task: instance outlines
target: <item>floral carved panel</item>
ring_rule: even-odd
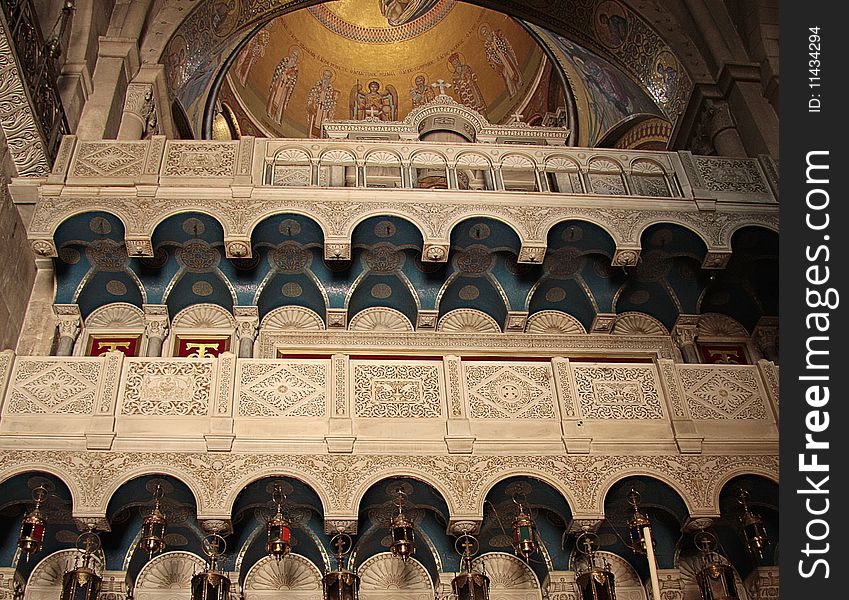
[[[17,361],[12,380],[9,401],[5,410],[5,414],[91,414],[97,400],[99,380],[102,374],[104,363],[102,359],[82,359],[72,360],[30,359],[22,358]]]
[[[237,143],[172,142],[167,142],[163,176],[169,177],[197,177],[220,176],[233,176],[235,168],[237,148]]]
[[[619,366],[608,366],[572,364],[572,368],[583,418],[598,419],[663,419],[658,381],[654,367],[647,365]]]
[[[77,147],[70,175],[76,177],[136,177],[142,174],[148,147],[148,142],[80,142]]]
[[[361,363],[353,365],[355,416],[367,418],[439,418],[443,416],[441,382],[441,364],[406,364]]]
[[[209,412],[213,387],[214,369],[214,360],[166,361],[138,360],[128,362],[126,371],[121,413],[125,415],[169,416],[206,416]]]
[[[715,420],[738,419],[766,419],[765,394],[758,382],[756,367],[752,366],[729,367],[686,365],[679,365],[677,370],[683,388],[688,410],[693,419]]]
[[[556,417],[554,405],[552,385],[552,377],[549,365],[543,364],[466,363],[463,367],[469,400],[471,417],[486,419],[547,419]]]
[[[287,416],[320,417],[326,416],[328,375],[330,360],[321,361],[280,363],[280,361],[240,361],[239,368],[238,415],[250,417],[272,417]]]

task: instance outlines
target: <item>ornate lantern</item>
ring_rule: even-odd
[[[344,568],[343,563],[345,557],[351,550],[353,544],[349,535],[339,532],[331,540],[331,545],[335,547],[336,551],[335,555],[337,564],[337,570],[326,573],[323,578],[324,600],[358,600],[358,594],[360,578],[357,574]]]
[[[193,576],[191,582],[191,600],[229,600],[231,581],[218,567],[218,559],[224,552],[226,548],[226,541],[218,534],[210,534],[204,538],[202,548],[209,560],[205,570]]]
[[[280,482],[275,482],[272,494],[272,500],[276,506],[276,510],[275,514],[266,524],[267,541],[266,546],[267,553],[279,561],[291,552],[291,529],[289,521],[282,515],[282,505],[285,499]]]
[[[472,559],[479,549],[479,542],[471,535],[467,533],[460,536],[455,543],[455,548],[460,555],[460,573],[452,581],[452,591],[458,600],[489,600],[489,593],[490,579],[483,573],[472,571]]]
[[[576,581],[581,595],[582,600],[616,600],[614,576],[610,564],[605,561],[601,564],[596,564],[596,549],[599,544],[597,535],[584,531],[577,539],[577,550],[585,556],[586,567],[577,569]]]
[[[647,516],[639,508],[640,494],[632,488],[627,495],[628,501],[633,509],[633,514],[628,521],[629,538],[631,549],[638,554],[647,554],[645,530],[651,528],[651,523]],[[653,545],[655,540],[652,540]]]
[[[730,565],[724,563],[721,556],[715,551],[716,543],[716,538],[708,532],[702,531],[695,536],[695,543],[701,553],[702,566],[696,575],[696,580],[699,587],[702,600],[739,600],[735,582],[734,571]]]
[[[390,548],[393,555],[399,557],[405,562],[416,551],[414,524],[412,520],[404,514],[403,510],[405,502],[405,492],[399,487],[397,491],[397,496],[395,503],[398,507],[398,514],[394,515],[390,524],[390,533],[392,540]]]
[[[518,512],[513,522],[512,527],[513,540],[512,544],[517,555],[521,555],[526,561],[536,552],[538,548],[535,522],[530,515],[525,509],[519,494],[513,494],[513,501],[518,507]]]
[[[765,526],[764,521],[760,515],[751,511],[748,505],[748,499],[749,495],[747,491],[743,489],[739,489],[737,495],[737,500],[742,508],[742,512],[738,518],[742,527],[742,533],[747,547],[750,553],[763,559],[763,552],[769,542]]]
[[[151,511],[145,518],[142,523],[141,534],[138,545],[151,556],[160,552],[166,547],[165,536],[165,532],[167,524],[167,519],[161,511],[160,506],[161,500],[163,496],[163,490],[161,485],[157,483],[153,496],[154,505]]]
[[[95,554],[101,549],[101,540],[92,527],[78,537],[76,545],[80,552],[75,559],[74,569],[65,573],[62,582],[61,600],[97,600],[102,586],[102,577],[98,572],[98,566],[95,560]]]
[[[32,498],[35,503],[33,510],[28,513],[23,520],[19,537],[18,544],[27,561],[31,555],[40,551],[42,547],[47,523],[46,517],[42,511],[41,506],[47,498],[48,492],[44,486],[39,486],[32,491]]]

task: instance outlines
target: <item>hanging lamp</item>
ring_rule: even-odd
[[[390,547],[391,553],[406,562],[416,551],[414,523],[404,512],[406,493],[399,487],[397,491],[397,496],[394,502],[398,508],[398,513],[393,516],[390,525],[390,533],[392,541]]]
[[[742,528],[742,532],[748,551],[759,558],[763,559],[763,553],[769,542],[763,518],[758,514],[752,511],[748,505],[749,492],[741,488],[737,493],[737,500],[742,508],[742,512],[738,518]]]
[[[472,571],[472,559],[479,549],[479,544],[476,538],[466,532],[455,541],[455,549],[460,555],[460,572],[452,581],[452,591],[458,600],[489,600],[489,594],[490,580],[484,573]]]
[[[335,555],[337,566],[336,570],[326,573],[323,578],[323,588],[324,600],[358,600],[358,594],[360,582],[360,577],[355,573],[343,567],[345,557],[352,549],[353,544],[350,536],[341,532],[332,537],[330,543],[335,549]]]
[[[712,534],[706,531],[702,531],[695,535],[694,541],[700,552],[701,567],[696,576],[702,600],[740,600],[737,592],[733,568],[724,561],[722,556],[716,552],[717,540]]]
[[[27,514],[23,520],[19,537],[18,544],[27,562],[32,554],[39,552],[42,548],[47,524],[47,519],[41,508],[42,504],[46,501],[48,494],[47,490],[42,484],[32,491],[32,498],[35,504],[34,508]]]
[[[63,575],[62,583],[61,600],[97,600],[103,583],[100,567],[94,557],[101,548],[101,541],[93,526],[90,526],[89,530],[78,537],[76,547],[79,552],[75,559],[74,568]]]
[[[203,539],[202,548],[204,553],[208,558],[205,570],[193,576],[191,582],[191,600],[229,600],[231,581],[224,572],[219,569],[218,561],[226,549],[226,542],[220,534],[210,534]]]
[[[597,563],[596,553],[599,543],[597,535],[586,530],[576,538],[577,551],[584,555],[585,567],[576,569],[576,582],[580,592],[582,600],[616,600],[614,575],[608,562]]]
[[[138,546],[152,556],[164,550],[166,546],[165,535],[167,520],[161,509],[161,503],[164,493],[161,484],[157,483],[153,495],[153,507],[150,512],[143,521]]]
[[[275,504],[276,510],[275,514],[266,524],[267,541],[266,546],[266,551],[268,555],[273,556],[278,562],[291,552],[291,526],[289,521],[283,516],[282,507],[285,497],[281,482],[275,482],[272,493],[272,500]]]
[[[529,512],[525,510],[522,494],[518,493],[513,494],[513,501],[518,507],[518,511],[512,525],[513,540],[512,544],[516,554],[522,556],[526,562],[529,561],[531,555],[535,553],[538,549],[536,525]]]

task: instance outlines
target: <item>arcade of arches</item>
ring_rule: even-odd
[[[204,537],[219,533],[227,547],[218,564],[243,599],[321,599],[323,574],[337,567],[331,538],[341,531],[352,538],[343,566],[359,574],[362,600],[447,598],[460,565],[455,543],[464,532],[477,540],[471,568],[491,578],[491,600],[586,600],[575,580],[584,560],[576,536],[593,531],[599,561],[611,565],[619,600],[714,600],[698,587],[700,534],[710,533],[738,600],[778,597],[778,44],[775,0],[537,0],[524,2],[439,0],[26,0],[2,2],[0,17],[0,91],[0,158],[0,600],[56,600],[82,530],[96,531],[102,544],[91,560],[104,577],[103,600],[191,600],[191,576],[205,568]],[[406,562],[391,554],[390,524],[400,498],[416,533],[416,552]],[[266,554],[266,524],[275,514],[274,496],[291,527],[291,553],[280,562]],[[652,524],[654,562],[629,543],[630,491]],[[43,546],[27,557],[17,544],[37,494],[47,523]],[[152,556],[137,546],[158,494],[166,525],[164,550]],[[534,552],[517,557],[512,528],[521,504],[535,523]],[[740,524],[745,510],[757,516],[764,546],[754,551]]]

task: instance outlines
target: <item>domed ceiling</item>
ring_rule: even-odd
[[[320,137],[324,119],[362,119],[371,117],[386,121],[402,120],[414,108],[433,99],[438,90],[433,84],[440,80],[450,85],[446,92],[459,102],[477,110],[494,123],[509,121],[517,111],[529,119],[534,114],[554,111],[566,101],[558,77],[551,77],[551,68],[544,51],[523,26],[509,16],[468,4],[446,0],[338,0],[275,18],[251,36],[231,61],[219,98],[233,110],[243,132],[272,137]]]

